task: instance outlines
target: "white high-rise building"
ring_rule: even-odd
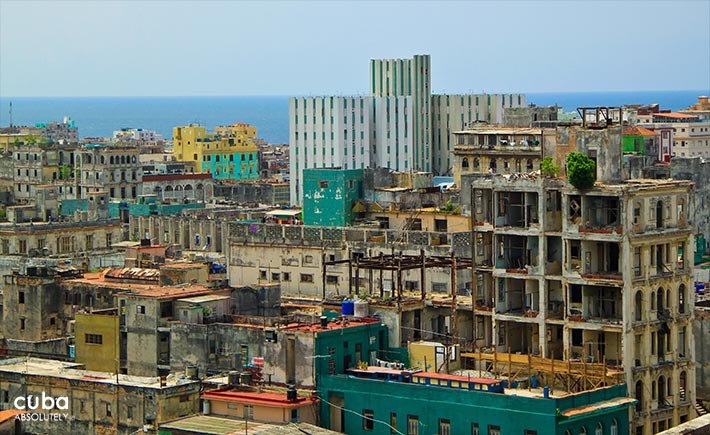
[[[290,177],[291,200],[293,204],[301,204],[303,189],[302,170],[308,168],[341,167],[345,169],[385,167],[398,171],[424,171],[442,175],[451,173],[451,134],[476,121],[498,123],[503,120],[503,108],[525,106],[525,96],[520,94],[431,95],[430,55],[416,55],[411,59],[377,59],[370,62],[371,96],[343,97],[334,96],[316,97],[294,97],[289,100],[290,134]]]

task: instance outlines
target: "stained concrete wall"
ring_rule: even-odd
[[[693,325],[693,333],[696,338],[695,343],[697,397],[705,401],[710,400],[710,342],[704,338],[710,333],[710,308],[706,307],[696,307],[695,312],[695,317]]]

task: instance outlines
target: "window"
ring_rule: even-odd
[[[601,422],[598,422],[596,426],[595,433],[595,435],[604,435],[603,432],[603,426]]]
[[[106,403],[105,406],[105,411],[106,417],[111,417],[112,415],[112,408],[110,403]]]
[[[579,435],[587,435],[587,432],[586,427],[583,426],[580,428]]]
[[[102,335],[98,334],[91,334],[87,333],[86,335],[85,333],[85,343],[90,344],[102,344]]]
[[[313,283],[313,275],[311,274],[300,274],[301,282],[308,283]]]
[[[479,435],[479,427],[478,423],[472,423],[471,426],[471,435]]]
[[[441,435],[449,435],[451,434],[450,427],[450,420],[446,419],[439,419],[439,425],[438,423],[439,429],[438,434]]]
[[[298,409],[292,409],[291,414],[291,421],[294,422],[298,422],[299,418],[298,417]]]
[[[328,188],[329,184],[329,182],[324,180],[322,180],[318,182],[319,188],[324,189]]]
[[[263,270],[260,270],[260,279],[266,280],[267,278],[267,271]]]
[[[338,276],[332,275],[327,275],[326,278],[326,283],[329,284],[338,284]]]
[[[290,275],[292,274],[289,272],[283,272],[283,281],[287,281],[287,282],[291,280]]]
[[[138,305],[136,308],[136,313],[139,314],[145,314],[146,312],[145,306],[141,305]]]
[[[18,303],[20,304],[24,304],[25,302],[25,292],[21,291],[20,291],[18,295]]]
[[[618,435],[618,423],[616,419],[613,419],[611,424],[610,427],[610,435]]]
[[[374,428],[374,419],[373,421],[374,414],[374,410],[364,409],[363,412],[363,429],[366,431],[372,431]]]
[[[407,435],[419,435],[418,427],[419,427],[418,417],[409,415],[407,418]]]
[[[304,258],[304,263],[307,264],[313,264],[313,256],[311,255],[306,255]]]
[[[398,433],[397,428],[397,414],[393,412],[391,413],[390,414],[390,433],[394,434]]]
[[[25,330],[25,318],[21,318],[19,319],[20,321],[20,330]]]
[[[280,273],[272,273],[271,276],[271,280],[274,281],[280,281]]]
[[[133,406],[127,406],[127,417],[128,419],[132,419],[133,417]]]
[[[524,429],[524,435],[537,435],[537,431],[533,430]]]
[[[244,406],[243,417],[247,420],[254,420],[254,409],[252,405],[246,405]]]
[[[500,426],[494,425],[488,425],[488,435],[499,435],[501,434],[500,430]]]

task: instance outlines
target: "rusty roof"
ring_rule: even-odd
[[[320,323],[305,324],[299,323],[290,324],[280,329],[287,330],[305,332],[324,332],[332,330],[336,330],[353,327],[361,326],[378,323],[379,319],[369,318],[361,318],[359,319],[352,319],[344,322],[343,320],[329,321],[326,327],[321,327]]]
[[[138,268],[109,268],[104,271],[104,276],[113,279],[127,279],[143,281],[158,281],[160,278],[160,272],[158,269]]]
[[[625,126],[623,129],[623,135],[630,136],[641,136],[652,137],[660,135],[654,131],[647,129],[643,127],[635,126]]]
[[[561,415],[568,418],[587,413],[616,407],[626,405],[630,405],[636,403],[635,399],[627,397],[621,397],[605,401],[598,402],[566,410],[561,413]]]

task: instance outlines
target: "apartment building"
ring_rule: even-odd
[[[256,137],[256,128],[247,124],[237,124],[217,127],[214,134],[208,134],[205,127],[195,124],[173,128],[174,152],[177,160],[184,162],[195,162],[197,173],[210,173],[214,179],[257,179],[259,174],[258,148],[254,141]]]
[[[470,129],[453,132],[456,144],[453,150],[453,171],[455,183],[460,187],[462,174],[507,174],[529,172],[539,169],[545,137],[543,129],[537,128],[512,127],[477,125]],[[549,128],[546,135],[550,135]]]
[[[602,363],[623,371],[629,394],[637,399],[631,432],[641,434],[655,433],[693,418],[695,394],[694,338],[692,332],[693,281],[692,276],[692,183],[683,181],[661,180],[633,180],[615,183],[599,183],[592,189],[582,192],[570,187],[560,180],[534,177],[511,179],[470,175],[464,183],[470,180],[473,220],[474,284],[474,334],[476,347],[503,352],[536,354],[549,358]]]
[[[410,59],[374,59],[370,61],[370,95],[347,97],[333,96],[311,97],[294,97],[289,100],[290,136],[289,140],[291,199],[292,204],[301,204],[303,200],[303,170],[311,168],[331,168],[358,169],[384,167],[399,171],[421,171],[442,174],[450,173],[450,134],[477,120],[485,122],[501,122],[503,108],[525,106],[524,95],[431,95],[430,55],[416,55]]]
[[[77,197],[86,198],[92,193],[102,191],[107,193],[110,199],[135,199],[142,194],[142,164],[139,159],[140,151],[136,148],[132,147],[97,145],[91,144],[76,150],[74,159],[77,187],[78,191]]]

